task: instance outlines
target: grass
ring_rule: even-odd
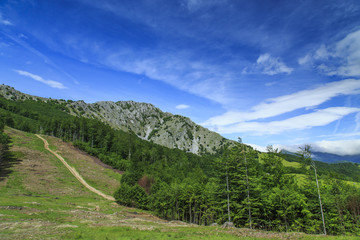
[[[297,168],[301,168],[301,164],[298,162],[291,162],[286,160],[282,158],[281,161],[284,167],[290,167]],[[260,163],[264,163],[264,162],[260,157],[259,161]]]
[[[350,185],[352,185],[358,188],[360,188],[360,183],[359,182],[347,181],[343,181],[346,183]]]
[[[288,174],[286,175],[293,176],[294,176],[296,181],[298,185],[302,186],[302,185],[306,184],[307,178],[308,177],[304,174],[290,173],[292,174]]]
[[[224,229],[220,227],[208,227],[182,223],[165,221],[154,216],[149,212],[137,209],[120,206],[110,201],[105,200],[84,188],[59,161],[51,154],[43,149],[43,142],[34,135],[7,128],[7,132],[12,137],[13,143],[12,150],[20,161],[12,166],[12,171],[4,180],[0,181],[0,239],[325,239],[322,235],[308,235],[300,233],[277,233],[246,229]],[[51,137],[46,137],[52,148],[64,157],[93,186],[106,193],[110,193],[118,187],[109,183],[118,183],[121,175],[94,163],[92,158],[79,152],[66,143]],[[326,237],[326,239],[356,239],[355,237]]]
[[[67,161],[69,165],[75,168],[88,184],[102,191],[107,194],[111,195],[117,190],[120,185],[121,174],[117,173],[110,169],[105,168],[94,162],[94,158],[73,147],[73,146],[57,138],[45,136],[51,146],[56,146],[52,150],[56,149],[57,152]]]
[[[234,235],[225,232],[223,233],[217,233],[217,235],[215,231],[208,231],[211,229],[199,229],[195,232],[190,229],[168,229],[171,230],[165,232],[158,228],[150,230],[145,230],[128,227],[121,228],[121,229],[114,227],[99,227],[101,228],[91,229],[94,231],[90,231],[85,232],[80,229],[76,229],[73,234],[69,234],[64,236],[65,239],[104,239],[141,239],[150,239],[148,240],[157,239],[250,239],[248,238],[240,238]]]
[[[282,159],[282,164],[286,167],[301,168],[301,164],[298,162],[291,162],[287,161],[284,159]]]

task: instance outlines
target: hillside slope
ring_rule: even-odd
[[[90,104],[83,101],[57,100],[38,97],[22,93],[7,85],[0,85],[0,96],[15,101],[23,101],[29,99],[37,101],[51,102],[55,102],[62,105],[70,115],[80,116],[99,120],[108,124],[114,128],[134,132],[138,137],[171,148],[176,148],[197,154],[210,153],[215,153],[227,143],[233,142],[224,138],[220,135],[196,124],[188,118],[162,111],[151,104],[145,103],[140,103],[132,101],[120,101],[116,102],[106,101],[102,101]]]
[[[43,142],[34,135],[9,128],[5,131],[11,136],[13,143],[11,150],[14,154],[13,158],[7,166],[9,171],[0,171],[2,175],[0,179],[0,239],[176,239],[305,239],[323,239],[322,236],[307,235],[299,233],[276,233],[245,229],[223,229],[219,227],[204,227],[175,221],[171,222],[160,219],[144,211],[120,206],[93,193],[81,185],[71,174],[58,159],[44,149]],[[111,194],[118,188],[120,175],[107,167],[99,164],[93,157],[89,156],[78,150],[71,145],[53,137],[44,137],[50,142],[50,148],[60,154],[92,185],[106,193]],[[330,239],[343,239],[340,237],[330,237]]]
[[[105,194],[99,190],[89,185],[78,172],[74,167],[70,166],[64,158],[59,154],[57,152],[50,149],[48,141],[44,138],[37,134],[35,134],[37,137],[41,139],[44,143],[44,148],[53,154],[56,158],[60,160],[64,165],[80,183],[88,189],[98,195],[104,198],[105,199],[112,201],[115,201],[114,197]]]

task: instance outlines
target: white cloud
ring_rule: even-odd
[[[350,79],[346,80],[338,81],[325,84],[314,89],[301,91],[291,94],[269,99],[253,107],[251,112],[245,112],[229,111],[222,115],[210,118],[202,124],[209,126],[215,125],[220,126],[232,124],[239,122],[254,120],[259,119],[263,119],[276,116],[299,109],[315,107],[337,96],[342,95],[360,94],[360,80]]]
[[[8,25],[9,26],[13,25],[10,21],[3,18],[1,12],[0,15],[0,24],[4,25]]]
[[[187,9],[191,12],[196,11],[202,8],[217,5],[224,4],[228,1],[224,0],[183,0],[183,3]]]
[[[356,126],[354,132],[359,132],[360,128],[360,114],[359,112],[356,116],[355,120],[356,122]]]
[[[294,153],[300,152],[298,151],[301,149],[299,148],[304,146],[304,144],[298,144],[290,145],[276,144],[274,147],[278,148],[281,152],[281,150],[284,150]]]
[[[353,131],[355,132],[345,133],[328,134],[321,135],[317,137],[322,138],[326,139],[325,138],[329,140],[331,139],[332,140],[340,140],[338,139],[342,140],[347,138],[347,139],[351,138],[358,137],[360,136],[360,132],[359,132]]]
[[[272,86],[278,83],[274,81],[273,82],[269,82],[265,83],[265,86],[268,87]]]
[[[323,44],[318,49],[313,52],[307,54],[303,57],[298,59],[298,64],[303,65],[309,63],[321,72],[327,75],[352,76],[360,76],[360,30],[350,33],[341,40],[327,46]]]
[[[116,53],[100,55],[99,59],[104,59],[101,64],[105,64],[109,67],[118,70],[144,75],[152,79],[161,81],[171,85],[177,88],[220,103],[225,104],[232,101],[227,93],[228,89],[225,83],[235,78],[235,74],[229,70],[216,65],[194,60],[190,52],[170,52],[172,53],[158,51],[144,52],[136,52],[130,49],[127,49]]]
[[[223,126],[218,126],[217,130],[219,133],[226,134],[238,132],[246,132],[251,133],[255,135],[276,134],[291,130],[301,130],[320,126],[324,126],[341,118],[351,113],[360,112],[360,108],[334,107],[330,108],[324,109],[311,113],[301,115],[283,120],[279,121],[263,122],[243,122],[237,123],[233,125]]]
[[[251,146],[252,147],[256,150],[260,151],[261,152],[267,152],[267,147],[261,146],[256,144],[252,144],[246,143],[246,144]]]
[[[323,63],[319,65],[315,68],[318,70],[319,70],[319,72],[323,73],[329,76],[339,75],[338,74],[338,73],[335,69],[328,66]]]
[[[320,48],[316,50],[314,57],[316,59],[328,59],[329,55],[329,53],[325,46],[326,45],[321,45],[321,47]]]
[[[37,81],[45,84],[53,88],[63,89],[67,88],[61,83],[56,81],[50,80],[46,80],[44,79],[40,76],[30,73],[26,71],[20,70],[14,70],[14,71],[23,76],[25,76]]]
[[[338,70],[339,75],[348,76],[360,76],[360,30],[357,31],[349,34],[342,40],[337,43],[335,49],[335,56],[338,57],[344,61],[344,64],[339,67]]]
[[[317,142],[311,144],[313,150],[321,152],[325,152],[344,156],[345,155],[353,155],[360,154],[360,140],[356,139],[352,140],[348,140],[328,141],[325,140]]]
[[[18,44],[30,52],[39,57],[42,61],[55,69],[63,74],[67,77],[71,79],[74,83],[78,85],[80,84],[75,78],[65,71],[60,67],[56,64],[49,58],[38,50],[32,47],[25,41],[22,39],[28,39],[27,35],[21,34],[18,36],[14,36],[7,34],[5,34],[7,37],[11,39]],[[27,64],[29,63],[28,61]]]
[[[269,54],[267,53],[259,56],[256,63],[255,71],[258,70],[264,74],[270,75],[274,75],[282,73],[285,73],[290,74],[293,70],[294,69],[287,66],[278,58],[273,57]]]
[[[176,106],[176,109],[185,109],[190,108],[190,106],[185,104],[180,104]]]
[[[303,57],[298,59],[298,63],[301,65],[302,65],[306,64],[311,61],[311,56],[308,54]]]
[[[343,156],[348,155],[356,155],[360,154],[360,140],[358,139],[354,139],[350,140],[335,140],[331,141],[329,140],[325,140],[314,142],[309,143],[307,144],[311,145],[312,151],[321,152],[339,155]],[[274,147],[281,149],[282,149],[295,153],[299,151],[299,147],[303,146],[303,144],[297,144],[293,145],[275,145]]]

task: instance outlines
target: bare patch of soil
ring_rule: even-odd
[[[13,146],[11,151],[20,151],[25,155],[20,159],[22,160],[18,166],[17,165],[17,170],[26,174],[23,175],[24,178],[23,185],[28,191],[39,194],[50,194],[59,196],[66,195],[88,195],[80,187],[82,186],[76,185],[76,179],[73,180],[74,183],[71,188],[62,184],[66,177],[49,159],[48,155],[44,153],[24,147],[17,146]]]
[[[60,160],[71,173],[80,183],[91,191],[104,198],[108,200],[115,201],[114,197],[107,195],[95,188],[89,185],[83,178],[76,170],[75,168],[71,167],[63,157],[55,152],[49,148],[49,144],[47,140],[40,136],[41,135],[36,134],[37,137],[41,139],[44,143],[44,145],[45,149],[52,153],[56,158]]]
[[[69,143],[56,138],[50,137],[48,137],[52,144],[54,144],[58,147],[58,151],[64,154],[66,154],[66,152],[71,152],[72,154],[73,155],[79,157],[75,159],[87,159],[91,160],[95,163],[104,168],[109,169],[117,173],[122,174],[125,172],[123,171],[121,171],[110,166],[102,162],[99,158],[92,156],[81,150],[75,147],[71,144]]]
[[[67,162],[67,163],[79,173],[89,185],[97,189],[98,189],[106,194],[111,195],[119,188],[120,184],[119,177],[120,171],[116,171],[109,166],[105,168],[103,163],[99,164],[100,160],[76,148],[72,145],[57,138],[47,136],[45,137],[51,145],[49,146],[55,146],[56,150],[55,152],[61,155]],[[113,172],[111,177],[109,172]],[[115,175],[119,175],[116,179]]]
[[[105,173],[107,171],[113,171],[113,174],[122,174],[123,172],[117,170],[101,162],[98,158],[91,156],[84,152],[76,148],[72,145],[59,139],[47,136],[45,137],[49,142],[51,146],[56,146],[56,152],[62,156],[73,168],[75,168],[84,179],[86,181],[91,185],[96,184],[93,187],[97,188],[107,194],[111,195],[119,188],[120,184],[119,180],[112,177]]]

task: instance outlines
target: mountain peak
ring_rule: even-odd
[[[220,135],[194,123],[190,118],[161,111],[160,109],[149,103],[130,101],[119,101],[115,102],[109,101],[101,101],[93,103],[87,103],[81,100],[77,101],[45,98],[30,95],[22,93],[7,85],[0,85],[0,96],[15,101],[22,101],[27,99],[46,102],[50,100],[56,103],[64,104],[70,114],[75,116],[96,119],[108,124],[115,129],[119,129],[132,132],[142,139],[149,141],[171,148],[176,148],[196,154],[215,153],[227,144],[232,144],[233,141],[225,139]]]

